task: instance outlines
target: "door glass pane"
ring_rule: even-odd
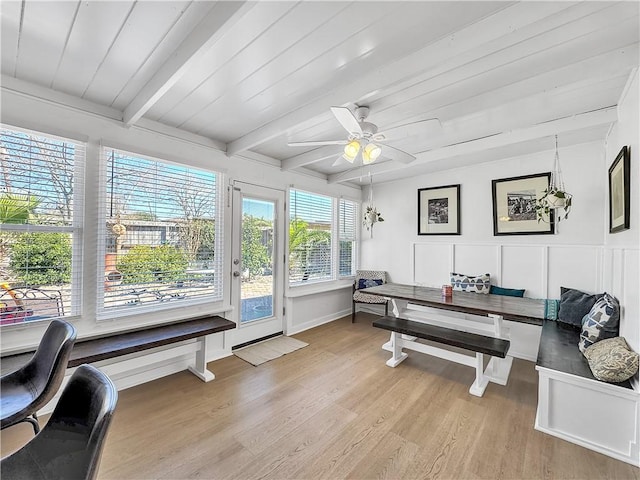
[[[274,283],[273,269],[274,235],[274,220],[275,202],[244,197],[242,203],[242,270],[241,293],[241,322],[244,323],[274,316],[273,305]]]

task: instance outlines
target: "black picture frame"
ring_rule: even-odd
[[[617,233],[630,228],[630,150],[628,146],[623,146],[608,170],[609,194],[609,233]]]
[[[550,211],[549,222],[538,221],[535,206],[536,200],[542,197],[544,190],[548,188],[551,177],[549,172],[492,180],[493,222],[494,236],[511,235],[532,235],[555,234],[555,221],[554,212]]]
[[[418,235],[460,235],[461,217],[460,194],[460,184],[449,185],[436,187],[431,187],[418,189]]]

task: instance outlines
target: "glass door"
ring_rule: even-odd
[[[282,281],[284,269],[284,192],[282,191],[235,181],[233,203],[233,233],[232,272],[233,303],[236,308],[238,326],[233,344],[235,346],[245,344],[283,331],[283,285]]]

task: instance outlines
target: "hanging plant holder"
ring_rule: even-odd
[[[538,222],[543,221],[547,223],[551,223],[551,212],[554,211],[557,223],[564,219],[567,219],[572,207],[572,201],[573,195],[566,191],[563,180],[559,161],[557,135],[555,137],[555,149],[554,168],[551,177],[549,187],[543,191],[543,195],[536,201],[535,209]]]
[[[372,178],[370,174],[369,175],[370,180],[369,197],[367,203],[364,210],[364,217],[363,224],[370,233],[370,236],[373,237],[373,227],[376,223],[385,221],[381,215],[377,210],[374,204],[373,199],[373,191]]]

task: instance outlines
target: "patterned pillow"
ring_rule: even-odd
[[[606,339],[588,347],[584,352],[594,377],[602,381],[616,383],[626,381],[637,373],[639,368],[639,356],[635,351],[631,350],[623,337],[615,337]]]
[[[560,303],[560,300],[554,299],[545,299],[545,319],[552,320],[558,320],[558,311]]]
[[[454,291],[474,292],[475,293],[489,294],[491,285],[490,284],[490,274],[488,273],[477,276],[473,276],[452,272],[450,273],[451,283]]]
[[[584,317],[582,321],[582,329],[578,345],[580,350],[584,353],[586,348],[601,340],[618,336],[620,310],[618,300],[605,292],[601,298],[597,300],[589,312]]]
[[[358,283],[358,290],[366,288],[378,286],[383,284],[383,280],[381,279],[360,279]]]

